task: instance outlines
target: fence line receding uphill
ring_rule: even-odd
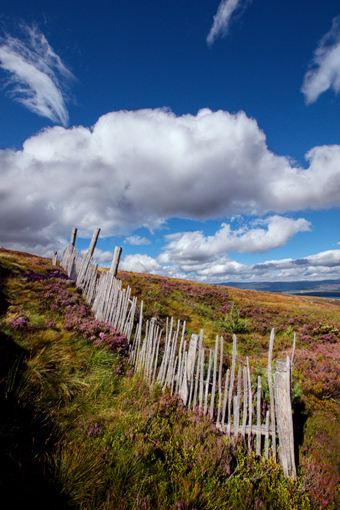
[[[100,229],[96,229],[88,253],[80,253],[75,249],[76,229],[73,229],[70,245],[64,250],[61,265],[81,289],[96,318],[109,324],[117,331],[126,335],[129,343],[129,358],[136,371],[142,371],[150,386],[157,382],[164,390],[168,388],[172,394],[179,394],[184,404],[190,409],[197,409],[210,415],[219,430],[228,436],[243,436],[250,450],[254,449],[257,455],[263,455],[267,460],[271,455],[276,460],[278,450],[279,461],[286,476],[296,478],[291,397],[291,380],[292,362],[287,355],[286,361],[277,360],[275,373],[272,375],[272,360],[274,340],[274,328],[270,336],[267,371],[267,376],[252,378],[248,356],[245,362],[237,356],[237,340],[234,334],[232,357],[224,355],[224,338],[217,336],[214,349],[203,347],[203,331],[198,335],[193,334],[189,340],[185,334],[186,323],[167,318],[164,332],[157,324],[157,319],[143,322],[143,300],[139,306],[139,317],[135,318],[137,306],[137,298],[131,296],[131,288],[122,289],[120,280],[115,278],[122,248],[116,248],[110,271],[102,271],[98,276],[97,265],[93,264],[93,254]],[[295,337],[292,358],[294,357]]]

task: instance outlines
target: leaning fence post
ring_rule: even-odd
[[[92,257],[96,246],[99,235],[101,229],[100,228],[96,228],[94,231],[93,235],[88,251],[88,255],[89,259]]]
[[[76,238],[77,234],[77,228],[73,228],[72,231],[70,243],[71,244],[69,245],[74,247],[75,245]]]
[[[117,246],[115,248],[112,262],[110,272],[114,277],[116,277],[118,269],[118,267],[122,251],[122,248]]]

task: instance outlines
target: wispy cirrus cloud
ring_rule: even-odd
[[[214,17],[214,21],[206,40],[207,40],[208,45],[212,45],[216,38],[220,36],[224,37],[228,33],[228,29],[230,25],[232,17],[234,13],[242,14],[242,13],[251,1],[252,0],[222,0],[218,7],[217,13]]]
[[[35,26],[23,25],[22,30],[22,40],[6,34],[0,38],[0,67],[9,74],[6,86],[10,97],[23,105],[31,111],[64,126],[68,126],[68,113],[65,102],[67,83],[74,79],[73,75],[66,67],[60,58],[51,47],[42,32]]]
[[[340,91],[340,15],[333,19],[331,29],[320,41],[314,53],[314,57],[311,63],[311,69],[305,75],[301,90],[305,97],[306,104],[310,104],[316,101],[320,94],[331,88],[337,93]]]

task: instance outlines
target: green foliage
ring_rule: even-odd
[[[230,312],[225,315],[224,321],[221,320],[220,327],[224,332],[232,334],[243,334],[248,332],[248,325],[246,320],[240,318],[240,314],[237,310],[235,303],[232,304]]]

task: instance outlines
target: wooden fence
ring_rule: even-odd
[[[287,355],[286,361],[277,360],[275,374],[272,370],[273,359],[274,328],[270,336],[266,374],[252,377],[248,357],[245,361],[237,357],[237,340],[234,334],[232,356],[224,355],[224,338],[216,337],[215,349],[203,348],[203,331],[189,339],[185,336],[185,323],[175,322],[173,318],[166,320],[165,331],[161,330],[155,318],[143,323],[143,301],[141,301],[139,317],[135,320],[137,299],[131,296],[131,288],[121,289],[121,282],[115,278],[122,248],[116,249],[110,271],[102,271],[98,276],[97,265],[93,265],[92,255],[100,229],[96,229],[87,253],[79,254],[75,248],[76,231],[74,228],[70,244],[63,254],[61,265],[78,286],[82,287],[84,295],[96,318],[109,324],[117,331],[126,335],[130,346],[130,360],[135,370],[142,371],[150,386],[157,382],[164,390],[168,388],[172,394],[178,393],[186,406],[209,414],[220,431],[228,436],[243,436],[249,449],[254,449],[257,455],[263,455],[267,460],[271,455],[277,461],[277,450],[285,476],[296,478],[291,397],[291,378],[292,362]],[[292,358],[294,357],[295,337]]]

